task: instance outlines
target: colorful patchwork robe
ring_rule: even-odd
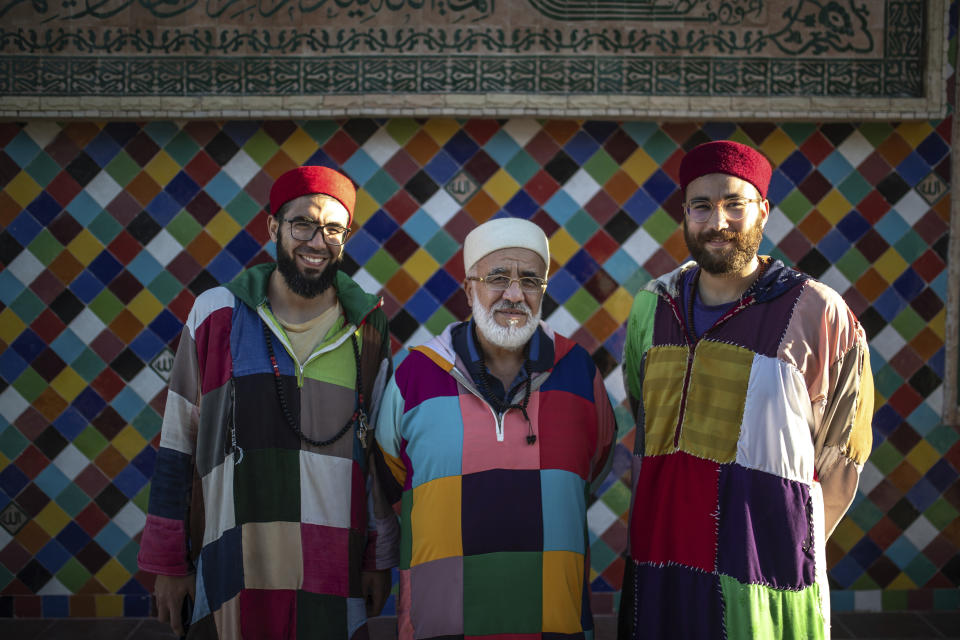
[[[379,397],[390,371],[389,342],[379,299],[365,293],[342,272],[335,283],[344,314],[300,368],[289,342],[266,302],[267,283],[275,264],[249,269],[228,286],[211,289],[198,296],[182,334],[169,387],[147,517],[139,557],[140,568],[151,573],[180,576],[196,572],[196,595],[192,634],[225,638],[367,638],[365,607],[360,588],[360,570],[389,568],[395,564],[398,532],[395,516],[377,487],[367,485],[369,450],[363,447],[353,428],[333,444],[320,448],[305,444],[286,422],[275,385],[278,379],[292,417],[312,440],[327,440],[344,426],[356,409],[356,362],[351,336],[358,338],[366,409]],[[279,371],[277,380],[268,352],[263,323],[267,325]],[[368,493],[374,516],[368,518]]]
[[[527,409],[536,441],[528,444],[529,427],[519,409],[509,409],[501,416],[482,398],[464,363],[454,351],[450,325],[440,337],[412,351],[399,366],[385,393],[378,420],[377,436],[388,472],[379,474],[393,484],[389,491],[401,514],[401,537],[398,623],[400,640],[481,636],[488,638],[591,638],[593,629],[589,598],[589,538],[585,518],[591,482],[605,477],[615,434],[614,416],[601,375],[586,350],[540,323],[539,349],[551,349],[546,371],[535,371],[531,379],[532,391]]]
[[[766,257],[766,269],[753,288],[697,340],[678,302],[682,273],[697,266],[691,262],[652,282],[637,296],[628,322],[623,373],[637,421],[627,561],[620,606],[620,638],[761,638],[804,639],[829,637],[829,604],[824,551],[825,541],[853,499],[862,466],[870,453],[873,386],[865,332],[839,295],[821,283]]]

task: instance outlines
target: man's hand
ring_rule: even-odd
[[[181,619],[181,614],[184,598],[188,594],[195,599],[195,585],[196,579],[194,575],[182,576],[173,576],[157,575],[154,590],[157,606],[157,617],[159,621],[169,623],[178,636],[183,636],[185,632]]]
[[[392,584],[391,572],[388,568],[387,570],[361,571],[361,586],[362,592],[366,605],[366,612],[368,617],[374,617],[379,615],[383,608],[388,597],[389,597]]]

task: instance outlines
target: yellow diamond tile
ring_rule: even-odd
[[[302,165],[317,151],[318,147],[317,142],[306,133],[299,126],[287,139],[280,147],[297,165]]]
[[[69,252],[84,266],[88,265],[102,252],[104,245],[91,233],[87,229],[83,229],[66,247]]]
[[[930,321],[928,325],[931,331],[937,335],[942,340],[945,338],[945,327],[946,313],[945,309],[941,309]],[[2,316],[0,316],[0,320],[2,320]]]
[[[897,590],[916,589],[918,585],[904,573],[902,571],[897,577],[884,588],[886,590]]]
[[[164,307],[162,303],[147,289],[143,289],[131,300],[127,307],[132,314],[143,324],[146,325],[153,321],[163,311]]]
[[[796,144],[782,129],[776,128],[760,146],[760,150],[773,162],[774,166],[781,164],[792,153],[798,148]]]
[[[502,207],[515,195],[521,186],[501,167],[484,185],[483,189],[496,203]]]
[[[111,558],[93,575],[97,580],[112,593],[116,593],[130,578],[130,573],[118,562],[116,558]]]
[[[452,119],[442,118],[429,119],[424,125],[423,129],[438,145],[442,146],[459,131],[463,128],[458,122]]]
[[[831,536],[830,540],[835,543],[847,552],[862,539],[865,533],[851,518],[843,518],[837,526],[834,532]]]
[[[119,617],[123,616],[123,596],[119,595],[105,595],[101,594],[95,596],[95,613],[97,617]]]
[[[147,174],[155,180],[161,187],[171,182],[180,170],[180,167],[174,159],[164,150],[160,150],[148,163],[144,168]]]
[[[357,190],[357,195],[354,212],[354,218],[352,224],[352,229],[357,229],[365,223],[379,208],[379,203],[363,188]]]
[[[414,279],[418,284],[422,285],[437,272],[440,266],[434,258],[424,249],[420,248],[404,263],[403,267]]]
[[[67,402],[72,402],[86,387],[86,382],[70,367],[65,367],[50,383],[51,387]]]
[[[932,126],[927,121],[913,121],[909,122],[904,122],[894,130],[912,147],[918,146],[933,130]]]
[[[904,272],[908,265],[896,250],[891,246],[875,262],[873,266],[878,273],[889,283],[893,282]]]
[[[55,502],[51,501],[38,513],[34,520],[46,533],[52,537],[56,536],[65,526],[71,522],[71,517],[58,506]]]
[[[574,238],[561,226],[549,240],[549,246],[551,258],[561,265],[565,264],[581,247]]]
[[[115,558],[111,558],[93,575],[97,580],[112,593],[116,593],[130,578],[130,572],[125,569]]]
[[[141,453],[147,445],[147,441],[131,426],[127,425],[115,436],[111,443],[116,450],[127,460],[131,460]]]
[[[659,167],[657,163],[650,157],[645,150],[641,148],[637,148],[624,162],[620,168],[638,184],[643,184]]]
[[[853,207],[839,191],[835,189],[831,189],[828,193],[817,205],[817,210],[829,221],[835,225],[850,212]]]
[[[239,231],[240,227],[230,214],[221,209],[210,221],[205,228],[208,234],[222,247],[227,245],[236,235]]]
[[[12,343],[22,332],[26,327],[17,314],[8,307],[0,312],[0,339],[8,345]]]
[[[633,297],[623,287],[620,287],[604,302],[603,306],[608,313],[619,323],[624,323],[629,315],[633,301]]]
[[[42,191],[42,187],[25,172],[21,171],[4,187],[4,191],[19,204],[22,208],[26,208]]]
[[[929,469],[940,460],[940,455],[935,448],[923,439],[906,455],[906,458],[914,468],[922,474],[926,474]]]

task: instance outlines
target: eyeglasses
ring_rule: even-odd
[[[285,221],[291,224],[291,236],[297,240],[307,242],[312,241],[318,231],[322,229],[324,243],[331,245],[343,245],[351,229],[335,224],[324,224],[322,225],[312,221],[300,219],[286,219]]]
[[[479,281],[483,282],[493,291],[505,291],[511,286],[513,282],[518,282],[522,292],[528,294],[541,293],[545,287],[547,283],[545,279],[537,277],[527,276],[516,278],[511,278],[504,275],[492,274],[482,278],[468,276],[466,280]]]
[[[763,202],[764,198],[752,199],[740,197],[723,198],[715,202],[707,199],[694,199],[684,204],[684,210],[687,216],[694,222],[700,223],[708,221],[716,207],[729,220],[738,221],[743,219],[749,204]]]

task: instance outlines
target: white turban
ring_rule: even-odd
[[[524,248],[533,251],[542,258],[548,272],[550,264],[548,239],[542,229],[534,223],[520,218],[498,218],[487,221],[474,229],[465,237],[463,253],[465,271],[468,272],[481,258],[497,250],[508,248]]]

